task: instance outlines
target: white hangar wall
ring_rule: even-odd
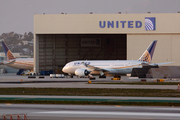
[[[153,57],[152,62],[156,63],[165,62],[175,62],[172,64],[168,64],[171,65],[175,65],[179,66],[180,64],[180,54],[179,56],[180,48],[180,35],[176,34],[158,34],[146,35],[142,34],[138,35],[129,35],[128,33],[127,38],[127,59],[130,60],[134,59],[135,60],[139,58],[141,56],[144,51],[152,41],[153,40],[158,40],[154,53]]]
[[[103,36],[103,34],[112,36],[117,34],[118,35],[122,35],[120,34],[126,35],[125,39],[126,39],[123,43],[126,54],[126,60],[135,60],[139,58],[150,43],[154,40],[158,40],[158,42],[154,54],[152,63],[153,62],[157,63],[162,62],[169,62],[174,61],[174,63],[169,65],[180,65],[180,57],[179,53],[180,49],[180,13],[163,13],[159,14],[72,14],[44,15],[34,15],[34,34],[35,38],[34,45],[35,71],[40,72],[39,57],[40,51],[44,51],[42,49],[39,51],[40,46],[42,46],[42,41],[52,41],[53,39],[57,41],[62,39],[58,39],[54,36],[50,39],[42,36],[50,35],[76,35],[76,39],[80,40],[81,38],[77,36],[81,33],[81,36],[85,35],[89,36],[94,35],[99,35]],[[122,44],[118,41],[121,41],[120,37],[116,37],[112,39],[108,38],[108,39],[116,41],[113,44],[117,45],[115,43],[119,42],[118,45]],[[55,60],[50,60],[52,56],[47,56],[45,61],[53,61]],[[72,43],[73,42],[72,38],[68,37],[64,37],[63,40],[71,39]],[[118,55],[119,50],[113,55]],[[48,50],[53,52],[49,46]],[[107,39],[105,38],[103,38],[103,41]],[[97,50],[96,53],[101,52]],[[152,30],[146,30],[150,28]],[[118,49],[118,46],[114,47]],[[144,27],[147,25],[149,27]],[[152,20],[149,22],[148,20]],[[66,51],[70,49],[64,50]],[[64,56],[67,58],[68,56]],[[43,61],[40,62],[43,63]]]

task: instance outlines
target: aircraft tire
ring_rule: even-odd
[[[99,78],[106,78],[106,76],[104,74],[103,76],[99,76]]]
[[[93,77],[95,78],[89,78],[89,80],[95,80],[97,78]]]

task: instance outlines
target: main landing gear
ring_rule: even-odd
[[[104,75],[100,75],[99,78],[106,78],[106,76]]]
[[[100,71],[100,75],[99,78],[106,78],[106,77],[103,71]]]
[[[93,77],[89,77],[89,80],[95,80],[97,78]]]
[[[91,75],[92,74],[87,75],[89,76],[89,80],[95,80],[96,78]]]

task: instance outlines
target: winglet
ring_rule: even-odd
[[[157,40],[154,40],[149,46],[139,59],[138,58],[139,61],[150,62],[152,61],[152,59],[154,52],[157,42]]]
[[[16,59],[13,55],[12,53],[4,42],[3,41],[1,42],[6,56],[7,60],[11,60]]]

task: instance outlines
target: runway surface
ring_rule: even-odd
[[[163,102],[176,103],[180,103],[180,98],[176,97],[119,97],[101,96],[54,96],[36,95],[0,95],[0,100],[43,100],[60,101],[83,101],[100,102]]]
[[[35,78],[28,78],[28,76],[17,76],[14,74],[0,74],[0,88],[13,87],[13,88],[18,87],[25,87],[32,88],[30,87],[37,88],[118,88],[137,89],[174,89],[174,90],[178,88],[178,86],[176,85],[137,85],[115,84],[116,85],[110,84],[111,85],[106,84],[88,84],[89,79],[87,78],[76,78],[78,77],[70,78],[50,78],[49,76],[45,76],[45,78],[39,78],[39,76],[38,76]],[[113,77],[101,78],[101,79],[97,77],[97,79],[96,80],[92,80],[92,83],[95,82],[114,82],[133,81],[139,81],[138,79],[128,80],[123,80],[125,79],[118,81],[120,80],[112,81],[111,78]],[[149,79],[149,81],[153,81],[153,79]]]
[[[52,120],[56,119],[60,120],[67,119],[65,120],[76,119],[89,119],[87,120],[96,119],[100,120],[107,119],[111,119],[118,120],[116,119],[129,120],[135,120],[144,119],[153,120],[157,119],[162,120],[179,120],[180,116],[180,108],[178,107],[146,107],[126,106],[110,106],[90,105],[41,105],[35,104],[31,105],[21,104],[11,104],[7,103],[9,104],[0,104],[0,115],[1,115],[0,119],[2,119],[3,115],[12,114],[26,114],[27,118],[30,119],[35,119],[42,120],[40,119],[48,120],[52,119]]]

